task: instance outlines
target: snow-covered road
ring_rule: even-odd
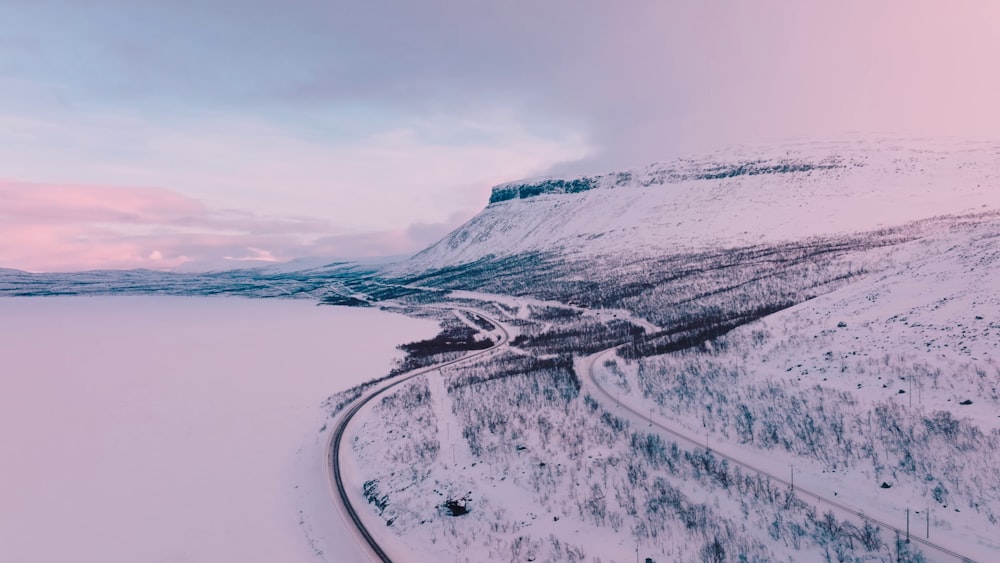
[[[645,428],[657,433],[687,449],[708,449],[712,454],[744,469],[767,478],[774,482],[794,490],[796,496],[807,502],[815,502],[818,512],[832,511],[839,519],[849,521],[860,528],[866,519],[886,531],[906,537],[906,532],[881,520],[865,514],[861,510],[801,486],[801,482],[794,487],[791,481],[761,467],[757,461],[750,461],[726,445],[710,443],[708,437],[694,436],[690,431],[654,414],[654,409],[637,406],[635,399],[627,395],[623,398],[620,394],[611,392],[602,384],[597,369],[605,359],[614,353],[617,348],[611,348],[580,359],[577,364],[577,371],[587,374],[582,379],[585,385],[601,396],[614,414],[629,421],[637,429]],[[910,540],[918,544],[923,551],[935,561],[975,561],[957,552],[955,546],[930,541],[914,533],[909,535]]]
[[[347,485],[344,481],[351,481],[351,472],[342,470],[341,458],[352,454],[343,441],[344,436],[350,426],[355,415],[371,401],[383,393],[418,376],[452,366],[476,360],[507,347],[510,337],[508,332],[500,322],[479,311],[456,309],[471,315],[476,315],[492,323],[496,328],[499,337],[493,347],[465,355],[460,358],[409,372],[384,382],[366,393],[354,402],[352,406],[339,416],[334,429],[329,436],[326,458],[329,462],[326,467],[333,494],[348,521],[353,527],[357,544],[370,560],[388,563],[394,559],[400,561],[408,559],[402,553],[396,554],[386,541],[373,535],[369,529],[375,522],[365,516],[370,515],[370,511],[356,511],[354,505],[363,502],[358,493],[362,488],[359,483],[352,482]]]

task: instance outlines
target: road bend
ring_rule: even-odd
[[[327,476],[332,494],[355,527],[359,542],[366,547],[371,560],[391,563],[390,557],[364,524],[348,495],[340,466],[342,441],[348,427],[357,413],[367,404],[384,393],[418,376],[446,367],[468,362],[494,352],[508,345],[509,333],[499,322],[480,312],[463,309],[452,309],[470,315],[478,316],[492,323],[500,332],[501,336],[492,347],[472,353],[457,359],[426,367],[410,372],[401,374],[385,381],[356,400],[342,416],[334,429],[326,446]]]

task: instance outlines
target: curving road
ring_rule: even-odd
[[[360,398],[342,415],[327,444],[326,459],[331,490],[358,532],[359,542],[366,546],[373,561],[391,562],[390,558],[365,526],[349,499],[340,469],[340,451],[344,433],[355,415],[369,402],[389,390],[413,378],[446,366],[467,362],[507,346],[509,341],[509,334],[499,322],[479,312],[456,308],[452,310],[480,316],[495,325],[502,335],[493,347],[453,360],[400,375],[383,383]],[[657,421],[617,400],[615,396],[601,385],[594,368],[606,356],[614,352],[618,347],[613,347],[585,358],[587,377],[593,385],[610,403],[614,401],[633,423],[650,424],[660,432],[692,448],[704,448],[705,444],[686,430],[670,424],[666,421]],[[850,520],[860,526],[867,521],[887,531],[905,535],[905,531],[842,503],[839,499],[834,500],[798,486],[793,488],[800,497],[810,498],[829,507],[842,519]],[[943,561],[974,562],[971,558],[911,533],[910,540],[924,549],[925,555],[936,554]],[[714,455],[742,468],[770,479],[775,482],[791,488],[792,484],[787,480],[747,462],[713,449]]]
[[[349,499],[340,468],[342,440],[346,430],[355,415],[369,402],[389,390],[409,380],[429,372],[448,366],[470,361],[508,346],[509,334],[499,322],[478,311],[457,308],[453,310],[481,317],[492,323],[502,335],[492,347],[452,360],[399,375],[384,382],[360,397],[341,417],[326,445],[327,475],[331,491],[358,532],[360,543],[368,548],[372,561],[391,562],[390,558],[366,527]]]
[[[794,487],[789,481],[744,461],[718,451],[711,450],[715,456],[726,460],[731,464],[736,465],[794,489],[798,496],[816,499],[817,503],[821,503],[830,507],[842,518],[853,520],[856,525],[862,525],[865,520],[890,532],[895,532],[904,537],[905,531],[863,513],[855,508],[845,505],[841,501],[828,498],[798,486]],[[619,408],[627,413],[634,423],[638,422],[642,425],[650,424],[660,432],[670,436],[677,441],[694,448],[706,448],[700,437],[694,437],[685,430],[659,421],[654,421],[651,416],[641,413],[616,399],[614,395],[602,386],[595,372],[595,368],[605,356],[617,350],[616,346],[586,357],[588,377],[593,384],[610,403],[617,403]],[[917,544],[927,552],[932,552],[944,557],[935,560],[970,562],[974,560],[933,542],[910,533],[910,540]]]

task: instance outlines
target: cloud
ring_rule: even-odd
[[[216,257],[251,257],[250,246],[271,252],[278,259],[319,247],[340,253],[406,251],[485,204],[492,184],[549,173],[592,173],[709,151],[729,145],[869,132],[986,138],[1000,132],[998,4],[976,0],[956,6],[927,0],[805,2],[601,2],[513,0],[493,3],[428,0],[417,3],[332,0],[95,1],[37,0],[0,7],[0,175],[51,187],[49,191],[2,202],[32,217],[33,237],[54,236],[61,221],[89,240],[110,240],[87,264],[104,257],[116,264],[197,260],[208,247]],[[168,186],[180,200],[145,192],[98,191],[98,186]],[[57,208],[61,186],[92,186],[71,208]],[[91,256],[88,245],[69,246],[58,264],[76,264],[72,256]],[[129,198],[156,198],[154,208]],[[56,264],[30,255],[25,263]],[[94,203],[120,198],[119,207]]]
[[[305,132],[245,118],[172,119],[168,124],[154,118],[116,113],[52,115],[9,115],[0,110],[0,159],[3,175],[49,184],[140,185],[175,186],[220,210],[231,206],[260,215],[321,217],[347,231],[392,229],[415,222],[441,222],[457,210],[486,203],[491,186],[514,177],[539,174],[556,162],[585,157],[588,148],[581,138],[563,134],[555,140],[536,135],[500,111],[474,119],[449,116],[415,118],[397,123],[392,129],[373,131],[346,144],[313,138]]]
[[[359,258],[373,256],[399,256],[413,254],[436,242],[455,229],[475,214],[476,209],[469,209],[454,213],[444,221],[436,223],[416,223],[404,228],[364,233],[339,235],[318,238],[312,243],[311,248],[318,256],[336,256],[346,258]]]
[[[157,188],[130,188],[111,186],[77,186],[29,184],[0,180],[0,213],[11,216],[72,223],[91,222],[144,223],[169,222],[182,220],[188,217],[203,215],[207,210],[201,203],[166,190]]]
[[[328,256],[332,258],[355,258],[413,253],[475,212],[470,210],[454,215],[445,224],[420,224],[407,228],[377,232],[340,233],[331,223],[316,219],[259,216],[248,212],[215,210],[199,201],[163,188],[84,185],[53,185],[0,180],[0,266],[35,271],[70,271],[111,268],[192,269],[225,267],[227,263],[275,262],[310,256]]]
[[[171,115],[256,116],[267,123],[299,126],[318,136],[354,142],[422,117],[455,122],[501,108],[522,128],[550,141],[578,137],[592,150],[577,157],[602,168],[636,164],[731,143],[860,131],[966,135],[990,134],[1000,128],[1000,111],[992,101],[1000,82],[995,63],[1000,47],[995,24],[1000,12],[995,2],[973,1],[956,6],[927,0],[844,1],[787,4],[783,2],[601,2],[513,0],[491,4],[435,0],[412,3],[388,2],[223,0],[201,2],[104,0],[87,4],[38,0],[3,14],[10,48],[0,58],[7,80],[19,83],[17,100],[53,99],[67,107],[134,108]],[[48,96],[38,84],[53,85]]]

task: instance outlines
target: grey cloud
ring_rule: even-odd
[[[552,171],[567,173],[599,172],[707,150],[729,144],[872,130],[924,134],[980,134],[1000,131],[1000,113],[993,99],[1000,84],[989,14],[954,9],[941,4],[887,0],[876,10],[862,0],[817,3],[644,1],[619,3],[579,0],[484,2],[437,0],[410,2],[326,0],[92,1],[14,1],[0,8],[0,37],[33,30],[35,50],[14,49],[0,58],[9,79],[29,83],[41,73],[67,85],[59,94],[76,103],[110,107],[123,103],[183,113],[235,113],[274,120],[320,137],[344,135],[348,113],[364,123],[473,118],[486,112],[499,112],[534,132],[561,140],[567,130],[584,136],[593,150],[585,160],[558,164]]]
[[[436,242],[470,218],[477,211],[472,209],[452,214],[447,221],[436,223],[416,223],[400,229],[363,233],[356,233],[319,238],[301,250],[303,256],[315,255],[349,259],[368,257],[405,255],[413,254]]]

